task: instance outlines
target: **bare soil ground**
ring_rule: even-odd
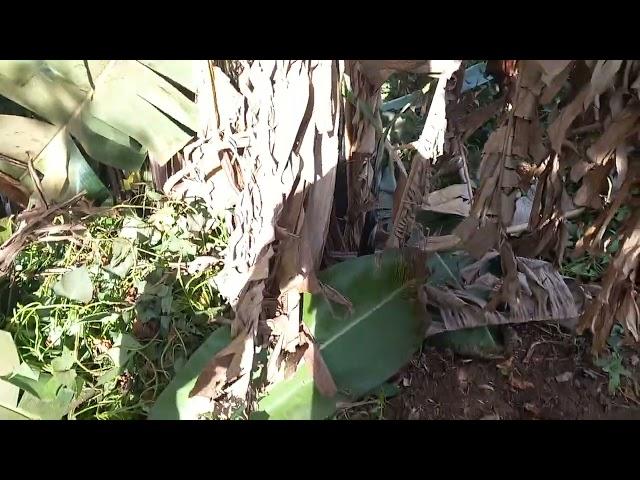
[[[565,334],[555,324],[526,324],[514,327],[516,335],[511,354],[498,359],[486,360],[462,358],[450,352],[428,348],[415,358],[396,379],[401,388],[401,393],[387,402],[380,417],[387,419],[547,419],[640,419],[640,392],[638,386],[640,371],[637,348],[622,347],[623,364],[631,373],[631,377],[622,377],[619,389],[612,395],[608,392],[609,375],[593,363],[588,338]]]

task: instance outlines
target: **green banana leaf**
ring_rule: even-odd
[[[26,61],[0,60],[0,94],[31,111],[74,137],[91,157],[102,163],[127,170],[139,169],[148,152],[159,164],[164,164],[191,139],[198,125],[197,105],[171,83],[176,83],[193,90],[195,62],[184,60],[169,61],[101,60],[30,60]]]
[[[12,335],[8,332],[0,330],[0,377],[7,375],[20,364],[18,353]],[[19,391],[18,387],[0,378],[0,420],[16,419],[16,414],[12,411],[18,402]]]
[[[74,398],[74,391],[65,387],[60,387],[58,390],[54,399],[47,401],[42,400],[33,395],[28,392],[24,392],[16,411],[32,419],[39,420],[59,420],[68,413],[72,402]]]
[[[196,92],[195,62],[189,61],[159,60],[140,60],[141,63],[158,73],[168,78],[184,87],[192,92]]]
[[[421,345],[427,325],[425,313],[418,301],[416,287],[419,281],[421,267],[419,257],[412,257],[408,250],[389,250],[380,254],[364,256],[338,264],[320,274],[318,279],[334,288],[351,301],[354,310],[350,313],[334,305],[330,305],[324,296],[305,294],[303,319],[316,340],[320,352],[338,388],[338,393],[333,399],[322,396],[315,387],[309,365],[304,365],[289,379],[275,385],[265,397],[260,400],[254,418],[283,419],[326,419],[336,410],[338,402],[358,398],[382,384],[408,362]]]
[[[29,393],[39,400],[48,401],[54,400],[61,384],[51,374],[32,370],[26,363],[17,368],[9,375],[0,377],[1,380],[13,385],[18,388],[23,390]]]
[[[206,340],[191,356],[184,366],[179,370],[174,378],[158,397],[148,416],[148,420],[174,420],[197,419],[199,414],[199,398],[195,397],[189,398],[189,393],[193,388],[198,377],[211,358],[231,342],[230,328],[225,326],[217,329]]]
[[[74,395],[73,391],[63,387],[49,374],[40,374],[34,371],[26,364],[20,364],[17,349],[10,333],[0,330],[0,420],[15,420],[44,419],[57,420],[67,413],[71,401]],[[25,390],[18,402],[19,393],[21,389]]]
[[[25,412],[23,412],[19,409],[17,407],[13,408],[8,407],[0,403],[0,420],[31,420],[32,418]]]
[[[303,320],[315,338],[321,354],[338,388],[338,393],[333,399],[322,396],[315,386],[310,366],[305,364],[289,379],[275,384],[259,402],[257,411],[252,415],[252,419],[326,419],[334,413],[340,402],[349,402],[375,390],[402,367],[421,346],[428,325],[423,310],[416,297],[416,287],[421,282],[420,268],[410,256],[409,250],[389,250],[377,255],[364,256],[338,264],[319,274],[319,279],[337,290],[351,301],[353,309],[352,313],[328,301],[324,296],[305,294],[303,301]],[[200,414],[198,400],[188,396],[202,370],[211,358],[231,341],[229,328],[217,329],[192,356],[158,398],[147,418],[156,420],[195,419]],[[481,327],[453,332],[446,332],[430,338],[431,344],[452,348],[460,354],[483,354],[499,350],[497,333],[494,328]],[[459,251],[431,257],[427,264],[431,273],[430,282],[437,285],[455,282],[462,268],[474,261]]]
[[[11,163],[0,155],[0,171],[19,181],[32,193],[35,187],[27,167],[28,159],[35,160],[34,167],[44,175],[41,182],[43,191],[47,198],[52,200],[63,201],[84,190],[90,198],[101,201],[109,197],[109,192],[88,163],[68,133],[53,125],[34,119],[11,115],[0,115],[0,154],[13,160]]]
[[[0,387],[0,420],[58,420],[68,413],[72,401],[75,395],[73,390],[75,375],[74,371],[56,372],[52,375],[48,373],[41,372],[25,363],[19,364],[17,351],[11,353],[11,348],[16,349],[12,337],[5,332],[0,331]],[[54,362],[59,366],[68,361],[64,355]],[[23,390],[21,397],[18,403],[19,390]],[[4,394],[9,391],[10,397]],[[9,362],[7,352],[11,358]]]

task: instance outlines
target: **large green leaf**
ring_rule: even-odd
[[[0,156],[0,170],[18,180],[33,193],[34,185],[27,167],[28,159],[34,160],[34,167],[43,174],[42,188],[48,199],[63,201],[85,189],[89,197],[101,201],[108,197],[109,192],[90,166],[70,136],[58,127],[35,119],[10,115],[0,115],[0,154],[13,159],[12,164]]]
[[[46,373],[42,373],[34,369],[27,364],[23,363],[14,369],[11,374],[2,377],[3,380],[19,388],[24,390],[39,399],[46,401],[50,401],[55,399],[58,390],[61,385],[59,381],[50,374]]]
[[[185,61],[161,60],[140,60],[141,63],[162,75],[169,78],[184,87],[193,92],[197,91],[196,90],[195,62]]]
[[[13,368],[12,374],[2,377],[0,384],[3,380],[16,387],[24,390],[17,407],[13,404],[8,402],[0,402],[0,419],[34,419],[57,420],[66,414],[74,397],[74,391],[63,383],[68,383],[73,387],[73,379],[75,372],[71,371],[64,372],[74,374],[61,376],[58,371],[53,377],[51,374],[38,372],[25,363]],[[69,364],[68,360],[64,360],[61,364]]]
[[[460,281],[461,270],[465,267],[470,265],[476,261],[465,252],[460,251],[452,252],[434,253],[429,259],[427,263],[429,271],[428,284],[436,286],[440,286],[444,285],[457,286]]]
[[[10,333],[5,331],[0,330],[0,376],[9,375],[19,364],[19,356],[13,339]],[[18,401],[19,391],[18,387],[4,380],[0,379],[0,405],[5,405],[9,408],[15,407]],[[6,410],[0,410],[0,419],[11,419],[15,416]]]
[[[69,410],[70,405],[74,397],[74,391],[62,386],[58,391],[54,399],[48,401],[42,400],[32,395],[28,392],[24,393],[18,406],[19,410],[28,414],[32,419],[53,420],[60,420]]]
[[[333,398],[324,397],[316,389],[309,366],[305,365],[292,377],[274,386],[267,396],[260,400],[257,418],[282,419],[323,419],[332,414],[338,401],[357,398],[380,385],[400,369],[421,345],[427,324],[424,312],[417,299],[416,285],[422,268],[420,257],[413,257],[409,251],[389,250],[379,254],[361,257],[338,264],[320,274],[320,280],[333,287],[353,303],[353,311],[349,313],[331,303],[322,295],[304,295],[304,320],[315,338],[321,354],[338,388],[339,394]]]
[[[32,419],[28,413],[22,411],[16,407],[10,407],[1,403],[0,404],[0,420],[28,420]]]
[[[229,327],[221,327],[214,331],[200,347],[194,352],[186,363],[157,399],[148,416],[149,420],[164,420],[197,419],[199,414],[203,413],[200,408],[200,398],[196,397],[189,398],[189,394],[203,369],[214,355],[228,345],[231,340]]]
[[[161,75],[177,77],[174,82],[189,85],[189,71],[193,69],[193,61],[181,60],[142,63],[134,60],[117,60],[107,61],[65,60],[61,61],[0,61],[0,93],[55,125],[62,127],[80,142],[88,154],[98,161],[123,169],[135,169],[140,167],[148,151],[161,164],[169,159],[189,141],[197,127],[198,117],[196,105]]]
[[[51,365],[54,372],[62,372],[66,371],[71,370],[76,361],[75,355],[73,350],[69,349],[64,345],[62,354],[58,357],[52,360]]]

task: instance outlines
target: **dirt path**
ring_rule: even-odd
[[[389,419],[640,419],[640,405],[638,349],[622,348],[623,366],[631,372],[631,378],[623,377],[615,396],[608,393],[609,376],[592,362],[587,338],[564,334],[554,324],[527,324],[513,328],[519,338],[515,343],[512,356],[494,360],[465,359],[446,351],[439,351],[433,348],[425,349],[397,378],[402,391],[385,405],[383,417]]]

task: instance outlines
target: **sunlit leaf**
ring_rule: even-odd
[[[0,93],[57,126],[62,127],[80,142],[89,155],[102,163],[129,170],[139,168],[148,150],[161,165],[186,144],[197,127],[197,109],[194,103],[162,76],[176,77],[175,81],[193,90],[190,72],[194,67],[194,62],[189,60],[159,61],[112,60],[14,61],[0,61]]]
[[[0,377],[10,374],[20,363],[17,349],[11,334],[0,329]],[[0,403],[8,406],[13,407],[17,404],[19,392],[19,387],[0,379]],[[3,418],[1,411],[0,413],[0,419]]]
[[[87,303],[90,302],[93,296],[93,285],[86,266],[78,267],[62,275],[62,276],[54,286],[54,292],[58,295],[83,303]]]

